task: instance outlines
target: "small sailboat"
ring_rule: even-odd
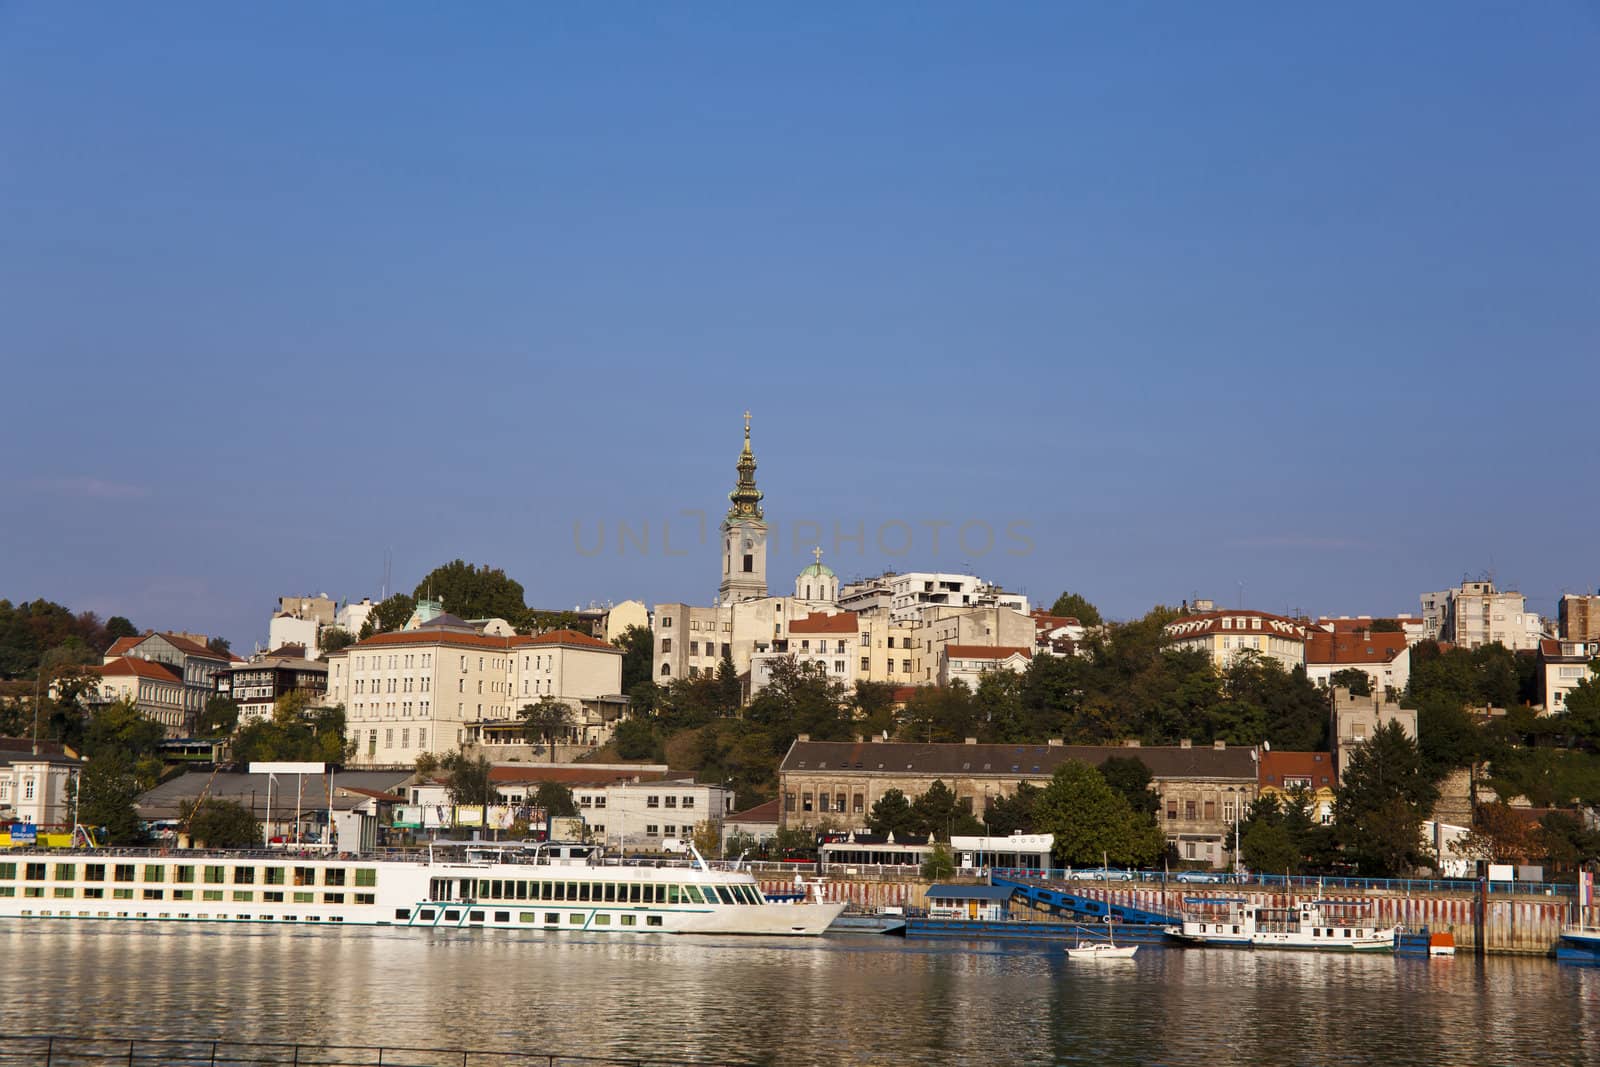
[[[1104,960],[1133,959],[1139,947],[1135,944],[1115,945],[1111,918],[1107,917],[1107,941],[1085,942],[1081,939],[1072,947],[1066,949],[1067,958],[1074,960]]]

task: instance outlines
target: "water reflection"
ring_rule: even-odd
[[[605,937],[478,932],[2,924],[0,933],[0,1031],[84,1032],[97,1035],[202,1036],[360,1044],[443,1044],[753,1060],[784,1064],[1019,1063],[1375,1064],[1600,1063],[1581,1038],[1600,1025],[1600,975],[1535,959],[1411,961],[1384,957],[1146,949],[1130,963],[1073,964],[1058,946],[959,945],[856,936],[809,941]]]

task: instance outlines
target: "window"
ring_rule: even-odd
[[[662,640],[662,654],[671,653],[672,649],[672,638],[668,637],[664,637]]]
[[[854,793],[852,799],[852,811],[858,814],[864,812],[864,795],[861,793]]]
[[[674,795],[667,795],[665,798],[665,807],[670,809],[677,807],[677,797]]]
[[[792,792],[786,792],[784,796],[784,801],[785,811],[792,812],[796,810],[796,794]]]
[[[646,804],[647,808],[654,809],[660,807],[660,798],[656,795],[648,795],[647,797]]]
[[[651,837],[659,836],[657,824],[647,824],[645,830],[646,836]]]
[[[1188,820],[1195,820],[1197,817],[1197,803],[1193,800],[1187,800],[1185,803],[1185,818]]]
[[[695,798],[692,796],[683,796],[681,803],[681,807],[684,809],[693,809],[695,805]]]

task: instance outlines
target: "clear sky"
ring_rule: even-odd
[[[784,592],[803,563],[794,524],[814,521],[839,573],[968,568],[1044,602],[1071,587],[1120,618],[1197,595],[1268,610],[1342,614],[1418,611],[1416,595],[1488,570],[1549,613],[1559,593],[1600,584],[1595,396],[1600,370],[1600,1],[1529,4],[472,4],[0,4],[0,597],[51,599],[151,626],[220,633],[248,649],[280,594],[378,595],[388,552],[396,589],[452,557],[505,567],[539,607],[631,598],[708,602],[718,561],[692,513],[720,520],[748,407],[777,547],[769,577]],[[618,523],[651,533],[618,549]]]

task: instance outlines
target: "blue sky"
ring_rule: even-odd
[[[803,562],[793,524],[814,521],[839,572],[969,568],[1044,601],[1071,587],[1119,617],[1192,596],[1319,613],[1417,611],[1416,595],[1489,569],[1548,613],[1559,593],[1597,584],[1594,406],[1600,333],[1600,4],[881,4],[780,10],[754,5],[0,5],[0,382],[0,593],[256,641],[278,594],[378,595],[388,552],[399,589],[452,557],[503,566],[541,607],[623,598],[709,600],[717,555],[693,536],[725,508],[745,409],[753,411],[760,481],[780,542],[770,579],[781,590]],[[618,547],[618,523],[650,526],[649,548]]]

